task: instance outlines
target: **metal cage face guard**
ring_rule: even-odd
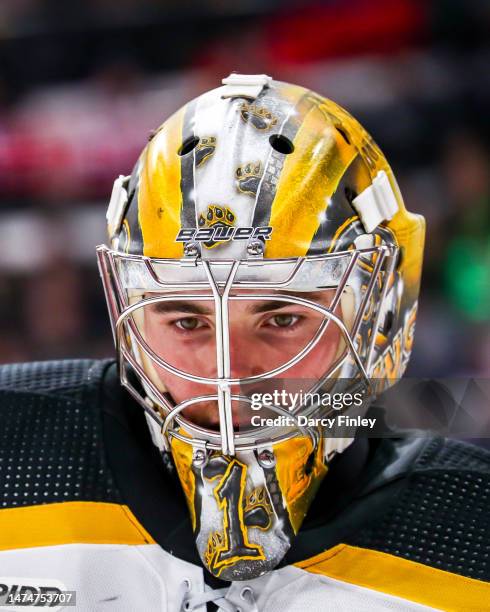
[[[326,461],[347,442],[340,439],[325,439],[321,428],[300,426],[248,428],[237,427],[233,419],[238,407],[251,405],[249,389],[257,390],[262,385],[284,384],[285,377],[306,362],[337,333],[337,351],[320,375],[311,375],[315,382],[302,391],[308,393],[345,383],[346,377],[365,393],[366,403],[376,392],[370,380],[376,349],[376,335],[386,302],[398,299],[395,265],[398,249],[393,244],[332,254],[279,260],[209,261],[199,259],[161,260],[118,253],[103,246],[98,248],[99,262],[120,362],[123,383],[160,428],[165,448],[171,453],[186,496],[201,560],[211,573],[226,580],[249,579],[276,567],[288,549],[327,470]],[[269,301],[307,312],[315,322],[295,354],[286,351],[280,363],[264,364],[261,371],[237,377],[230,350],[234,331],[234,312],[248,305],[262,305]],[[206,375],[179,360],[166,344],[155,342],[155,327],[147,327],[151,312],[163,317],[181,302],[207,308],[206,318],[212,322],[204,333],[212,342],[211,356],[215,362]],[[218,412],[219,431],[183,415],[200,404],[205,412]],[[192,384],[196,394],[176,403],[167,392],[168,380]],[[280,406],[271,406],[270,413],[292,416],[317,414],[318,405],[301,405],[291,412]],[[146,397],[132,386],[125,372],[130,365],[143,382]],[[344,312],[342,301],[350,293],[351,312]],[[322,303],[320,296],[329,296]]]
[[[324,381],[338,375],[350,363],[350,372],[362,377],[367,390],[370,386],[370,371],[373,361],[376,337],[374,333],[366,333],[366,326],[377,328],[382,311],[380,305],[394,284],[393,276],[397,247],[383,246],[338,254],[281,260],[217,262],[195,260],[185,261],[188,279],[167,281],[158,274],[175,272],[181,262],[173,260],[158,260],[121,254],[102,247],[98,248],[99,263],[109,306],[115,341],[121,356],[122,366],[129,363],[144,380],[164,410],[165,417],[152,413],[162,427],[169,446],[171,436],[182,437],[178,430],[183,426],[193,438],[185,437],[187,442],[198,445],[200,437],[214,450],[232,456],[237,449],[253,449],[258,445],[242,444],[243,435],[234,433],[231,400],[251,401],[238,393],[250,385],[276,378],[289,371],[308,356],[321,342],[333,324],[339,332],[345,348],[321,377],[309,376]],[[246,376],[234,376],[230,348],[230,313],[237,304],[261,303],[268,300],[288,306],[295,305],[316,314],[318,322],[294,353],[286,353],[282,360],[258,373]],[[216,361],[213,376],[200,375],[191,368],[179,368],[169,347],[165,356],[153,346],[151,337],[145,337],[145,327],[139,322],[148,318],[140,314],[146,310],[164,304],[164,312],[183,301],[196,304],[207,304],[215,324],[213,345],[209,352]],[[215,392],[188,398],[176,405],[144,369],[149,360],[157,370],[202,386],[204,393],[213,384]],[[211,400],[217,400],[220,420],[220,432],[203,430],[181,416],[180,412],[190,405]],[[349,324],[339,313],[342,297],[348,287],[356,294]],[[329,290],[329,304],[301,297],[298,292],[316,292],[316,296]],[[282,281],[270,282],[271,273],[277,278],[282,271]],[[263,436],[260,431],[254,431],[254,438],[261,441]],[[138,396],[139,401],[148,409],[148,402]],[[369,342],[362,342],[362,336],[370,337]]]

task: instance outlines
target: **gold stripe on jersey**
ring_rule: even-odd
[[[416,562],[382,552],[341,544],[333,548],[295,565],[309,572],[323,575],[338,580],[398,597],[424,605],[448,611],[480,612],[490,600],[490,583],[484,582],[438,569]]]
[[[0,510],[0,550],[6,550],[77,543],[142,545],[155,543],[153,539],[138,521],[126,505],[102,502],[64,502],[32,506],[9,508]]]
[[[357,153],[356,149],[346,143],[334,127],[326,124],[323,116],[316,105],[304,119],[293,141],[294,149],[293,153],[287,156],[279,180],[271,211],[270,224],[273,228],[271,240],[267,241],[265,255],[269,258],[302,256],[307,253],[314,235],[321,221],[321,215],[327,209],[330,199],[343,175]],[[325,137],[319,140],[319,134]]]
[[[138,215],[143,238],[143,254],[150,257],[163,258],[179,258],[183,256],[183,243],[174,241],[181,227],[181,210],[182,206],[181,179],[181,158],[178,153],[182,143],[182,136],[185,107],[165,123],[165,127],[158,132],[148,145],[143,155],[142,168],[139,185],[138,206]]]

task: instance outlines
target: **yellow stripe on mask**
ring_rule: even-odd
[[[306,254],[329,201],[345,171],[357,153],[355,148],[347,144],[333,127],[325,119],[318,107],[314,107],[302,123],[293,142],[294,150],[286,159],[280,177],[271,211],[270,224],[273,228],[271,239],[266,244],[265,256],[271,258],[301,256]]]
[[[180,187],[181,181],[181,157],[177,154],[182,144],[183,123],[185,106],[166,122],[164,129],[159,131],[148,145],[143,155],[143,161],[139,187],[138,212],[143,238],[143,254],[150,257],[161,258],[179,258],[183,256],[183,244],[174,241],[181,227],[182,192]]]
[[[314,459],[310,471],[305,469],[313,449],[313,445],[310,438],[298,437],[277,444],[274,448],[276,459],[276,472],[280,489],[286,505],[292,528],[297,533],[327,471],[322,459],[323,444],[320,444],[315,453]]]

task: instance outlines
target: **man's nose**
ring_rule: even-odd
[[[243,378],[261,374],[266,371],[263,366],[263,350],[256,341],[242,334],[233,336],[232,334],[230,340],[230,365],[232,378]]]

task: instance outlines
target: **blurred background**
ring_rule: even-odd
[[[97,357],[113,355],[108,320],[95,262],[94,246],[105,241],[104,217],[114,178],[129,173],[151,130],[189,99],[215,86],[232,71],[266,74],[309,87],[341,104],[363,123],[384,151],[397,176],[408,208],[427,217],[428,237],[415,345],[409,372],[412,376],[490,376],[490,173],[489,160],[490,112],[490,2],[483,0],[337,0],[302,3],[282,0],[99,0],[0,0],[0,362],[70,357]]]

